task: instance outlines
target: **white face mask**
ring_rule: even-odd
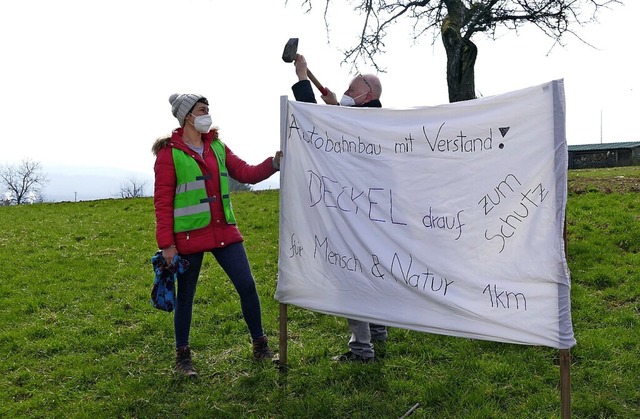
[[[355,100],[349,96],[345,94],[342,97],[340,100],[340,106],[344,106],[351,107],[356,105]]]
[[[356,104],[355,99],[366,95],[369,92],[356,96],[356,98],[353,98],[345,94],[344,93],[339,103],[342,106],[352,107],[357,105]]]
[[[194,121],[193,123],[194,127],[198,132],[203,133],[208,133],[212,124],[212,120],[210,114],[205,114],[207,115],[196,116],[194,117]]]

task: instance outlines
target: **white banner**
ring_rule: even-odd
[[[352,108],[301,103],[282,98],[282,140],[283,158],[280,185],[279,273],[276,300],[319,312],[420,331],[494,341],[547,346],[564,350],[575,345],[570,311],[570,278],[565,256],[563,233],[566,200],[567,158],[563,80],[557,81],[497,96],[439,106],[404,109]]]

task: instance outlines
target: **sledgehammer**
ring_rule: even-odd
[[[290,63],[294,61],[297,54],[298,42],[298,38],[290,38],[286,44],[283,53],[282,58],[285,62]],[[318,89],[322,94],[323,96],[327,94],[327,90],[317,79],[307,67],[307,75],[308,77]]]

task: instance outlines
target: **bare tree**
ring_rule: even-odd
[[[12,204],[20,204],[37,202],[30,197],[42,197],[42,188],[49,180],[43,172],[42,165],[29,159],[25,159],[18,165],[7,164],[0,168],[0,180],[2,181],[5,193],[5,198]]]
[[[404,18],[412,21],[414,41],[428,33],[432,33],[432,42],[436,41],[439,33],[447,55],[447,81],[450,103],[476,98],[474,69],[478,50],[471,38],[477,34],[482,34],[494,40],[498,29],[503,28],[516,31],[525,24],[533,24],[557,44],[562,46],[567,35],[574,35],[583,42],[573,29],[597,21],[597,15],[601,10],[615,4],[623,4],[620,0],[401,0],[394,1],[377,0],[351,0],[355,10],[363,17],[359,43],[344,52],[344,62],[356,65],[359,60],[372,63],[378,71],[383,71],[376,61],[376,56],[384,53],[386,31],[394,24]],[[324,0],[325,26],[329,29],[328,17],[331,0]],[[306,12],[311,11],[313,0],[301,0]]]
[[[145,196],[145,189],[148,183],[147,181],[141,180],[134,177],[129,177],[125,183],[121,184],[121,185],[118,197],[123,198],[134,198],[141,197]]]

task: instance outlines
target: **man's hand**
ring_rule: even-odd
[[[299,54],[296,54],[296,58],[294,60],[295,70],[298,77],[299,81],[304,80],[308,80],[307,71],[307,63],[303,55]]]
[[[327,93],[326,95],[322,95],[321,97],[324,102],[329,105],[339,105],[339,102],[337,101],[336,94],[330,90],[331,89],[325,87]]]

